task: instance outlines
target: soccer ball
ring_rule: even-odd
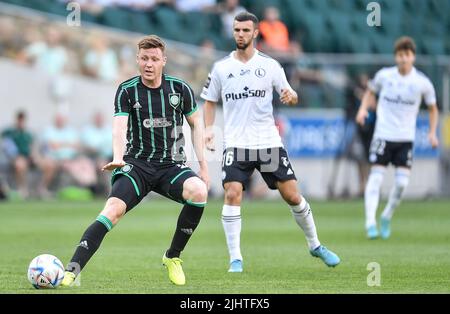
[[[64,277],[64,268],[60,260],[56,257],[52,255],[48,254],[43,254],[34,258],[31,262],[28,268],[28,279],[33,286],[37,289],[56,288],[60,284]]]

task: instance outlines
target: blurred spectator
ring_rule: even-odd
[[[20,195],[23,199],[29,197],[28,180],[29,167],[36,164],[36,155],[33,151],[33,136],[26,128],[26,117],[25,112],[19,111],[16,116],[16,120],[15,125],[7,129],[2,132],[2,149],[12,165],[14,172],[15,182]]]
[[[45,147],[45,157],[47,168],[47,173],[45,185],[43,188],[47,189],[54,178],[58,170],[62,170],[67,173],[80,185],[84,187],[94,188],[97,181],[94,165],[88,158],[84,157],[80,154],[81,148],[77,132],[72,128],[67,125],[67,117],[61,114],[57,114],[54,121],[54,125],[47,128],[44,132],[42,139]]]
[[[115,0],[79,0],[75,1],[80,5],[82,12],[86,12],[95,16],[100,16],[102,13],[105,6],[108,6],[113,4],[117,1]],[[73,0],[58,0],[63,3],[68,3],[73,2]]]
[[[259,23],[259,28],[261,39],[259,43],[259,49],[276,58],[290,59],[298,56],[301,50],[298,43],[290,41],[288,28],[286,26],[280,19],[279,10],[275,7],[267,7],[264,12],[264,19]]]
[[[109,173],[101,172],[100,169],[106,164],[112,160],[113,153],[112,152],[112,128],[105,124],[103,113],[98,112],[94,114],[92,124],[85,127],[82,132],[81,137],[81,141],[85,152],[91,159],[95,165],[98,178],[100,179],[99,184],[95,192],[99,194],[107,191],[109,187],[109,181],[110,177]]]
[[[93,35],[90,40],[90,49],[86,54],[83,62],[85,73],[90,76],[108,82],[113,82],[118,79],[119,75],[119,64],[117,56],[114,50],[109,47],[108,41],[106,37],[102,35]]]
[[[40,40],[32,43],[23,50],[19,57],[19,61],[33,65],[48,75],[50,78],[49,93],[57,105],[66,104],[70,87],[70,83],[62,74],[68,70],[69,61],[69,54],[67,50],[61,42],[62,34],[55,26],[47,28],[45,41]]]
[[[130,9],[137,10],[150,10],[157,2],[157,0],[117,0],[113,2],[118,5],[118,6],[132,8]]]
[[[200,11],[209,11],[213,9],[216,5],[216,0],[175,0],[176,7],[179,11],[183,12]]]
[[[1,16],[0,19],[0,56],[4,56],[10,58],[16,58],[16,54],[20,49],[21,43],[22,41],[21,36],[16,36],[16,32],[15,28],[16,28],[14,21],[10,18]]]
[[[219,5],[218,10],[221,16],[222,23],[223,33],[226,38],[233,38],[233,27],[234,19],[239,13],[247,11],[244,7],[240,6],[239,0],[227,0]]]
[[[61,43],[61,34],[55,27],[48,27],[46,35],[46,40],[34,42],[27,46],[22,53],[20,60],[34,65],[38,68],[53,76],[54,75],[62,74],[67,66],[68,58],[66,48]]]

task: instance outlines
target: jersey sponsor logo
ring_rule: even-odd
[[[227,79],[235,78],[234,77],[234,76],[231,72],[227,77]]]
[[[393,98],[386,96],[383,97],[384,100],[390,103],[397,104],[409,105],[411,106],[415,104],[416,103],[412,100],[404,99],[399,95],[395,98]]]
[[[225,101],[227,102],[231,100],[248,99],[246,98],[257,97],[264,98],[267,91],[263,90],[257,90],[251,89],[248,87],[244,87],[244,92],[240,93],[229,93],[225,94]]]
[[[287,172],[287,175],[292,175],[293,173],[292,169],[290,167]]]
[[[143,122],[143,126],[146,128],[153,128],[168,127],[172,126],[172,121],[168,121],[166,117],[161,118],[145,119]]]
[[[247,70],[241,69],[240,76],[243,76],[250,73],[250,71],[248,68]]]
[[[134,110],[135,109],[141,109],[142,107],[138,101],[133,105]]]
[[[181,94],[179,93],[169,93],[169,101],[170,105],[174,108],[177,108],[179,105],[181,101]]]
[[[266,75],[266,71],[264,69],[260,68],[259,68],[255,70],[255,75],[260,78],[262,78]]]

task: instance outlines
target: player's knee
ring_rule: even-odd
[[[242,196],[242,188],[237,186],[238,185],[230,185],[225,191],[225,201],[227,204],[231,204],[240,203]]]
[[[117,224],[120,219],[122,218],[126,211],[126,204],[121,200],[117,198],[113,197],[112,197],[108,199],[108,200],[103,211],[102,210],[101,214],[109,219],[113,224],[113,225]]]
[[[381,185],[383,180],[385,169],[380,168],[376,168],[371,170],[368,180],[368,187],[378,189]]]
[[[409,169],[399,169],[396,171],[395,178],[395,183],[398,188],[404,189],[408,186],[410,173]]]
[[[300,195],[301,194],[295,193],[289,193],[289,194],[285,196],[285,201],[290,205],[298,205],[300,204],[302,199]]]
[[[206,185],[204,182],[197,178],[190,178],[192,179],[188,179],[188,180],[184,186],[183,197],[187,200],[189,200],[195,202],[206,203],[208,194]]]

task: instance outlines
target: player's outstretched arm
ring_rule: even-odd
[[[431,144],[432,148],[434,148],[438,147],[439,143],[439,141],[437,135],[437,128],[439,117],[439,113],[438,108],[436,104],[435,104],[428,106],[429,112],[429,123],[430,127],[428,135],[428,138]]]
[[[103,166],[102,171],[106,170],[111,171],[117,168],[119,168],[125,165],[123,158],[125,150],[126,142],[126,136],[128,121],[128,116],[117,116],[113,118],[113,161]]]
[[[368,116],[368,109],[376,103],[376,98],[374,92],[369,89],[367,89],[364,94],[363,97],[362,102],[355,119],[358,124],[362,126],[365,124],[365,120]]]
[[[199,162],[200,170],[199,174],[200,178],[204,181],[209,189],[209,181],[208,168],[205,156],[205,152],[204,147],[205,147],[204,140],[204,129],[203,122],[201,119],[201,115],[199,111],[197,111],[190,115],[186,117],[187,121],[190,126],[191,130],[191,138],[194,149]]]
[[[216,103],[214,102],[209,101],[205,101],[204,107],[204,124],[206,129],[205,130],[205,140],[206,148],[211,151],[215,151],[213,126],[215,118]]]

